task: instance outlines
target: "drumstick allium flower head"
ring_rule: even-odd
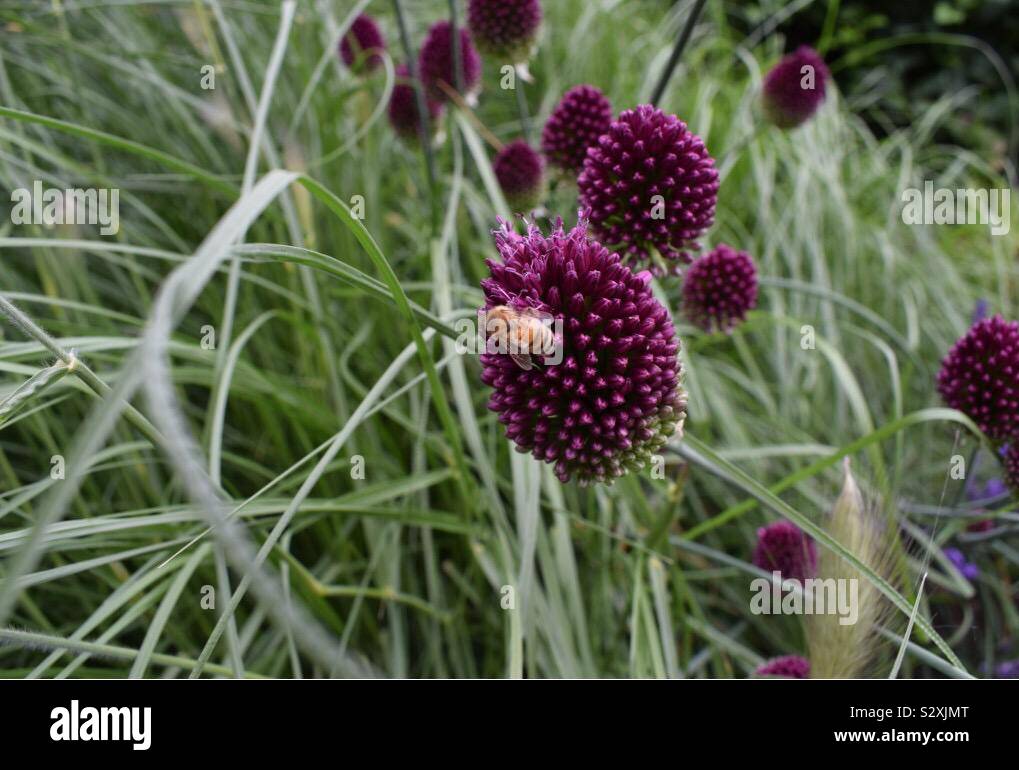
[[[388,110],[388,118],[391,126],[400,137],[410,142],[419,141],[419,113],[417,97],[408,66],[402,63],[396,70],[397,81],[392,90]],[[428,113],[428,129],[429,137],[433,134],[439,117],[443,110],[443,104],[430,98],[426,95],[426,102]]]
[[[759,676],[771,676],[800,679],[809,678],[810,670],[810,664],[807,659],[797,655],[787,655],[768,660],[756,669],[755,674]]]
[[[545,192],[544,171],[544,162],[540,155],[524,140],[514,140],[503,147],[497,154],[493,162],[493,169],[507,202],[513,211],[527,213],[541,202]]]
[[[824,101],[830,73],[819,53],[808,46],[802,46],[794,52],[784,57],[766,76],[763,85],[762,100],[765,116],[776,126],[787,129],[799,126],[811,117]]]
[[[756,306],[758,289],[757,270],[749,254],[734,249],[725,244],[721,244],[708,254],[695,260],[685,272],[683,279],[683,312],[690,321],[706,331],[720,330],[728,333],[745,319],[747,312]]]
[[[515,64],[525,62],[530,56],[535,46],[542,19],[542,9],[539,0],[469,0],[467,15],[468,25],[474,41],[482,54]]]
[[[600,136],[608,131],[613,119],[611,103],[600,90],[590,85],[578,85],[567,91],[552,112],[542,132],[542,149],[551,164],[569,173],[578,174],[582,167],[588,148],[596,144]]]
[[[505,220],[494,234],[501,261],[488,260],[491,276],[482,281],[487,310],[501,306],[547,314],[559,329],[556,356],[538,358],[530,369],[523,368],[503,352],[482,354],[482,381],[494,389],[488,405],[506,427],[506,435],[518,448],[554,465],[555,474],[563,483],[573,478],[582,484],[611,481],[630,470],[642,468],[673,434],[681,435],[686,403],[681,383],[682,370],[678,355],[680,344],[668,311],[652,294],[649,272],[633,273],[617,255],[588,237],[585,220],[566,233],[559,219],[547,237],[533,224],[522,237]]]
[[[386,42],[381,30],[373,18],[367,15],[361,14],[353,22],[350,28],[342,38],[339,47],[340,56],[346,67],[353,67],[361,60],[366,70],[373,70],[382,65],[382,57],[378,52],[386,50]],[[362,54],[367,54],[366,58],[362,58]]]
[[[987,436],[996,442],[1019,436],[1019,322],[1005,322],[999,315],[977,322],[957,341],[943,361],[937,380],[938,391],[949,406],[968,415]]]
[[[419,73],[429,92],[430,97],[439,101],[444,101],[449,97],[439,84],[443,83],[453,90],[457,85],[457,79],[454,74],[454,58],[452,26],[448,21],[439,21],[430,28],[419,53]],[[475,93],[480,86],[482,63],[468,30],[461,28],[459,32],[460,74],[460,92],[469,95]]]
[[[814,576],[817,570],[817,548],[813,540],[792,523],[782,520],[758,529],[757,534],[758,540],[753,555],[752,561],[757,567],[768,572],[779,571],[783,579],[803,581]]]
[[[635,267],[649,266],[656,275],[677,271],[677,263],[691,260],[686,249],[700,248],[695,241],[714,221],[719,181],[715,163],[701,139],[676,117],[650,105],[640,105],[636,109],[624,111],[587,153],[578,182],[581,205],[588,208],[595,236],[609,248],[619,251]]]

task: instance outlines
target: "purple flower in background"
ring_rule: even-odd
[[[592,226],[598,239],[607,246],[622,253],[634,266],[649,266],[656,275],[664,274],[668,263],[675,273],[677,261],[690,262],[690,257],[686,250],[700,248],[695,240],[713,223],[719,185],[715,163],[700,137],[692,133],[683,122],[651,105],[640,105],[636,109],[624,111],[588,151],[578,182],[581,204],[589,209]]]
[[[814,114],[825,98],[827,82],[830,78],[830,72],[819,54],[808,46],[802,46],[794,52],[784,57],[765,77],[762,96],[765,115],[769,121],[781,128],[793,128],[802,124]]]
[[[967,498],[971,501],[993,500],[1007,494],[1009,488],[1001,478],[991,478],[978,490],[975,485],[970,485],[967,481]],[[984,519],[977,519],[967,524],[966,530],[970,532],[985,532],[991,530],[995,527],[995,521],[989,517]]]
[[[391,126],[400,137],[411,142],[419,140],[419,112],[416,92],[411,80],[408,65],[402,64],[396,68],[397,82],[392,91],[388,108],[388,118]],[[433,134],[443,107],[442,103],[430,99],[426,96],[429,135]]]
[[[439,21],[430,28],[419,54],[419,73],[432,98],[439,101],[445,101],[449,96],[439,85],[440,81],[455,90],[453,37],[451,24],[447,21]],[[480,87],[481,69],[481,59],[472,42],[469,32],[461,27],[459,31],[460,51],[460,76],[461,93],[472,94]]]
[[[988,302],[984,299],[979,299],[975,306],[972,321],[973,324],[977,323],[985,319],[988,313]]]
[[[967,524],[966,529],[969,532],[973,532],[977,533],[991,531],[995,525],[993,519],[980,519]]]
[[[800,679],[809,678],[810,670],[810,662],[805,658],[795,655],[786,655],[769,660],[756,669],[755,674],[759,676],[771,676]]]
[[[493,169],[506,200],[513,211],[526,213],[541,202],[545,192],[544,173],[544,162],[539,154],[525,140],[515,140],[505,145],[498,153],[493,162]]]
[[[370,51],[384,51],[386,47],[385,39],[376,22],[369,16],[363,14],[358,16],[340,42],[339,51],[342,60],[347,67],[353,67],[363,53]],[[371,53],[364,62],[364,66],[369,70],[373,70],[382,65],[382,57],[377,53]]]
[[[975,580],[979,575],[979,568],[975,564],[968,562],[965,556],[959,549],[952,547],[942,549],[945,555],[962,575],[969,580]]]
[[[1019,678],[1019,659],[1015,660],[1005,661],[999,664],[995,667],[995,678]]]
[[[752,558],[754,565],[767,572],[780,571],[783,580],[792,579],[802,582],[815,576],[817,568],[817,551],[815,542],[795,525],[783,520],[757,529],[758,540]]]
[[[467,15],[469,29],[479,49],[483,54],[516,64],[526,61],[530,56],[536,42],[542,19],[542,10],[539,0],[469,0]]]
[[[685,316],[694,324],[706,331],[718,330],[728,332],[745,319],[747,312],[756,306],[758,289],[757,270],[749,254],[743,251],[738,251],[725,244],[721,244],[712,251],[694,261],[684,273],[682,308]]]
[[[609,482],[629,470],[640,469],[672,434],[681,435],[686,406],[678,354],[680,343],[667,309],[652,296],[649,273],[636,274],[620,263],[619,257],[588,237],[584,220],[567,233],[559,219],[546,238],[535,225],[529,225],[525,236],[518,235],[506,221],[494,234],[501,261],[488,260],[491,277],[482,281],[487,310],[506,305],[518,312],[541,312],[561,323],[557,341],[559,364],[542,357],[526,368],[508,354],[487,352],[481,356],[483,382],[494,389],[488,405],[506,427],[506,435],[521,450],[553,465],[559,480],[577,479],[580,483]]]
[[[985,499],[997,498],[1006,493],[1008,489],[1005,483],[1000,478],[995,478],[987,481],[984,487],[981,497]]]
[[[977,322],[953,347],[943,361],[937,380],[938,391],[949,406],[965,413],[993,440],[1005,440],[1019,434],[1019,322],[1005,322],[999,315]]]
[[[608,131],[613,119],[611,103],[600,90],[590,85],[578,85],[567,91],[552,112],[542,132],[542,149],[551,164],[565,171],[576,174],[580,172],[589,147],[596,144],[600,136]]]

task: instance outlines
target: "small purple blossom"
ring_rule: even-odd
[[[810,663],[806,658],[795,655],[788,655],[771,659],[757,668],[755,674],[759,676],[772,676],[799,679],[808,679],[810,672]]]
[[[989,305],[986,299],[979,299],[975,305],[972,322],[974,324],[987,318]]]
[[[517,448],[554,465],[555,474],[563,483],[574,477],[581,484],[612,481],[629,470],[640,469],[673,433],[681,436],[686,404],[681,382],[680,344],[667,309],[652,296],[649,272],[635,274],[620,262],[619,256],[588,237],[584,219],[567,233],[559,219],[548,237],[532,224],[521,237],[504,220],[494,234],[501,261],[487,260],[492,276],[482,281],[488,311],[498,305],[544,313],[561,323],[559,364],[539,359],[527,370],[503,353],[482,354],[482,381],[493,389],[489,404]]]
[[[967,486],[967,498],[971,501],[993,500],[1008,494],[1008,486],[1001,478],[990,478],[979,488]],[[994,529],[995,521],[989,517],[982,519],[975,519],[966,525],[966,531],[971,532],[985,532]]]
[[[991,499],[999,497],[1003,495],[1007,492],[1007,485],[999,478],[992,478],[987,481],[982,491],[980,499]]]
[[[695,240],[713,224],[719,185],[717,168],[702,140],[677,118],[651,105],[640,105],[636,109],[624,111],[588,151],[578,182],[581,205],[589,209],[592,227],[601,242],[624,255],[635,266],[648,266],[657,275],[676,270],[676,263],[691,261],[687,250],[699,248]]]
[[[498,153],[493,162],[493,169],[506,200],[513,211],[526,213],[541,202],[545,192],[544,173],[544,162],[539,153],[523,140],[515,140],[505,145]]]
[[[1019,434],[1019,323],[1004,321],[999,315],[977,322],[956,343],[944,359],[937,380],[938,391],[949,406],[966,414],[993,440],[1006,440]]]
[[[373,18],[362,13],[353,22],[350,28],[340,41],[339,52],[342,60],[347,67],[353,67],[362,55],[370,51],[373,52],[364,59],[364,65],[368,71],[373,70],[382,65],[382,56],[377,52],[386,50],[385,39],[379,27]]]
[[[707,331],[719,330],[727,333],[744,320],[747,313],[756,306],[758,289],[757,271],[753,261],[747,252],[736,250],[725,244],[719,244],[714,250],[694,261],[684,273],[683,284],[683,312],[690,322]]]
[[[412,142],[419,141],[419,112],[416,92],[411,79],[408,65],[400,64],[396,70],[397,81],[392,90],[387,113],[390,124],[396,133],[405,140]],[[428,133],[433,135],[439,117],[443,110],[443,104],[426,96],[426,103],[428,111]]]
[[[576,86],[567,91],[552,112],[542,132],[542,149],[551,164],[565,171],[576,174],[580,172],[589,147],[596,144],[600,136],[608,131],[613,119],[611,104],[602,92],[593,86],[584,84]]]
[[[944,554],[960,573],[968,580],[975,580],[979,575],[979,570],[978,566],[968,561],[965,556],[958,548],[949,547],[942,550]]]
[[[781,128],[792,128],[798,126],[811,117],[825,99],[827,82],[830,78],[830,72],[819,54],[808,46],[802,46],[794,52],[784,57],[765,77],[762,98],[766,117],[775,125]]]
[[[419,54],[419,73],[429,92],[430,97],[438,101],[446,101],[449,95],[438,84],[443,83],[452,89],[456,89],[457,79],[454,75],[454,58],[452,26],[448,21],[439,21],[430,28]],[[481,69],[481,60],[467,29],[461,28],[459,34],[461,93],[472,94],[480,87]]]
[[[526,61],[532,53],[542,21],[542,9],[539,0],[469,0],[467,15],[469,29],[478,48],[483,54],[516,64]]]
[[[999,663],[995,668],[995,677],[1002,679],[1012,679],[1019,678],[1019,659]]]
[[[817,568],[817,549],[813,540],[792,523],[782,520],[757,529],[757,542],[752,559],[754,565],[768,572],[779,571],[783,580],[791,579],[802,582],[815,576]]]

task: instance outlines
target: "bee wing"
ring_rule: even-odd
[[[513,362],[522,369],[529,372],[533,367],[533,363],[530,355],[525,353],[509,353],[510,357]]]

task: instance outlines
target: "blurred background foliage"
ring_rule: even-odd
[[[801,3],[764,2],[749,4],[742,19],[746,32],[769,20],[782,19],[775,28],[785,36],[789,50],[801,44],[824,46],[840,88],[848,97],[852,108],[864,117],[877,135],[885,135],[913,120],[946,94],[958,94],[957,109],[943,125],[935,140],[964,145],[983,156],[994,169],[1003,170],[1006,155],[1017,161],[1015,107],[1003,82],[1002,67],[1014,82],[1019,76],[1019,4],[1014,0],[859,0],[850,2],[828,1]],[[792,14],[790,9],[806,5]]]

